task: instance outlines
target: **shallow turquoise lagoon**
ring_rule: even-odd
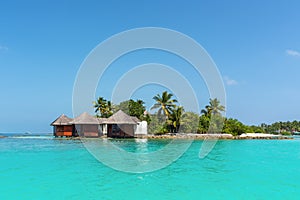
[[[17,138],[9,137],[0,140],[0,199],[273,199],[299,199],[300,195],[300,140],[233,140],[219,141],[211,153],[204,159],[199,159],[198,154],[202,141],[195,141],[184,155],[178,160],[162,170],[143,174],[133,174],[116,171],[100,163],[86,150],[79,140],[59,140],[50,138]],[[114,140],[124,149],[134,152],[145,151],[145,148],[139,148],[140,143],[133,140]],[[163,147],[168,141],[151,140],[147,142],[146,150],[153,151]]]

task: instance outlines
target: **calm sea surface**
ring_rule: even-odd
[[[184,155],[178,160],[169,166],[161,170],[143,174],[133,174],[116,171],[100,163],[86,150],[79,140],[57,140],[50,137],[36,138],[25,137],[21,138],[13,137],[0,139],[0,199],[131,199],[257,199],[300,199],[300,139],[290,140],[233,140],[219,141],[211,153],[204,159],[199,159],[198,154],[202,141],[195,141]],[[125,149],[132,152],[147,151],[154,151],[164,146],[168,141],[151,140],[142,144],[132,140],[115,140],[114,142],[121,145]]]

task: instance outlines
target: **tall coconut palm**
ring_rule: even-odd
[[[204,108],[201,112],[205,115],[210,116],[211,114],[216,115],[220,115],[221,113],[221,112],[225,111],[225,107],[222,105],[220,105],[220,101],[216,98],[213,99],[210,99],[209,105],[207,105],[206,104],[205,109]]]
[[[93,103],[95,110],[95,112],[97,116],[101,116],[101,114],[105,106],[107,101],[102,97],[100,97],[95,101]]]
[[[166,91],[164,91],[161,96],[158,94],[152,98],[157,102],[151,107],[151,111],[153,109],[159,109],[158,112],[159,116],[160,115],[164,114],[166,117],[166,119],[169,118],[172,108],[174,108],[177,106],[173,103],[176,103],[177,101],[176,99],[172,99],[173,94],[169,93]]]
[[[173,110],[172,108],[172,112],[170,114],[169,121],[168,119],[168,124],[171,125],[172,128],[171,129],[175,132],[177,133],[179,129],[181,121],[181,118],[184,111],[184,108],[181,106],[174,108]]]
[[[105,112],[104,111],[103,117],[107,118],[110,117],[113,113],[112,109],[113,111],[112,106],[113,108],[111,101],[107,101]]]
[[[100,97],[94,102],[93,102],[95,110],[97,117],[108,117],[112,115],[112,106],[110,101],[108,101],[102,97]]]

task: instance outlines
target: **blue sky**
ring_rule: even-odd
[[[275,121],[300,120],[299,92],[300,56],[300,1],[294,1],[181,1],[50,1],[10,1],[0,1],[0,89],[1,93],[0,108],[0,132],[51,132],[50,124],[61,112],[72,116],[72,91],[77,72],[81,64],[90,51],[101,42],[113,35],[129,29],[143,27],[162,27],[172,29],[183,33],[193,38],[204,47],[216,63],[223,78],[226,89],[227,99],[227,116],[237,118],[247,124],[259,124],[263,122],[270,123]],[[129,61],[119,59],[119,65],[126,65],[127,69],[146,62],[161,62],[175,66],[180,62],[171,56],[159,54],[150,51],[138,53]],[[134,97],[145,99],[148,107],[152,104],[151,100],[152,94],[163,88],[156,87],[145,87],[135,93]],[[199,91],[199,103],[204,107],[208,100],[207,91]],[[106,92],[99,89],[96,94],[106,96]],[[111,73],[121,75],[118,70],[111,68]],[[111,85],[108,80],[104,84]],[[187,76],[192,71],[186,71]]]

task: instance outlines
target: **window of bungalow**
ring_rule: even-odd
[[[112,133],[119,133],[120,132],[120,128],[117,124],[113,124],[112,127]]]
[[[56,129],[57,132],[63,132],[64,130],[64,126],[57,126]]]

